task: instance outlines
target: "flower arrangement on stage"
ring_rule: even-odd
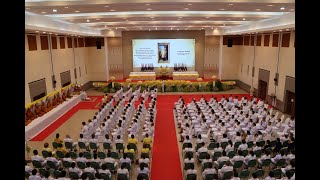
[[[234,81],[230,81],[222,82],[218,80],[214,86],[212,82],[204,82],[202,78],[198,78],[197,82],[193,82],[186,80],[164,80],[165,92],[210,92],[223,91],[231,89],[235,83]],[[111,93],[115,92],[121,88],[122,87],[125,91],[130,87],[132,87],[134,91],[139,86],[140,86],[142,91],[147,88],[157,88],[160,93],[162,90],[162,80],[155,80],[145,81],[131,82],[131,79],[127,79],[126,82],[114,82],[114,87],[112,86],[112,82],[107,83],[95,82],[93,83],[97,90],[103,92],[107,93]]]

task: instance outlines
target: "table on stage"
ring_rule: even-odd
[[[56,107],[42,116],[35,119],[29,124],[25,127],[25,139],[28,141],[37,135],[54,122],[73,107],[78,104],[81,100],[86,98],[86,94],[83,92],[79,95],[75,95],[69,99]]]
[[[156,73],[154,72],[132,72],[129,74],[129,78],[132,80],[156,80]]]
[[[197,79],[199,76],[198,72],[196,71],[186,71],[182,72],[173,72],[173,80],[197,80]]]

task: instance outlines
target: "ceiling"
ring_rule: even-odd
[[[246,25],[257,22],[280,17],[286,14],[295,12],[295,0],[202,0],[194,1],[186,0],[182,1],[178,0],[172,2],[172,0],[138,0],[134,1],[130,0],[65,0],[61,1],[49,0],[25,0],[25,10],[27,14],[34,15],[45,16],[62,23],[77,25],[84,27],[92,28],[98,30],[175,30],[179,29],[188,30],[197,30],[204,29],[204,30],[216,28],[223,29]]]

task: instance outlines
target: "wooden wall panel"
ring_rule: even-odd
[[[73,47],[72,44],[72,38],[71,37],[67,37],[67,40],[68,48],[72,48]]]
[[[267,35],[268,34],[264,35],[264,45],[265,47],[269,47],[269,46],[270,42],[269,44],[270,39],[270,35],[269,34]]]
[[[78,41],[79,43],[79,47],[84,47],[84,39],[83,38],[79,38]]]
[[[261,46],[262,35],[257,35],[256,47],[257,46]]]
[[[279,38],[279,34],[273,34],[272,45],[272,47],[278,47]]]
[[[65,49],[65,37],[63,36],[64,37],[59,37],[60,45],[60,49]]]
[[[74,43],[76,49],[78,46],[78,38],[74,38]]]
[[[244,45],[247,46],[249,45],[250,37],[251,36],[244,36]]]
[[[36,35],[27,35],[27,39],[28,43],[29,51],[32,51],[37,50],[37,46]]]
[[[254,38],[255,38],[253,34],[251,37],[250,35],[250,46],[254,46]]]
[[[243,45],[243,36],[235,36],[233,41],[234,45]]]
[[[40,36],[41,46],[41,50],[48,50],[49,48],[48,40],[48,36],[46,35],[44,36]]]
[[[57,49],[57,37],[53,36],[51,38],[52,45],[52,49]]]
[[[282,38],[281,47],[289,47],[290,45],[290,32],[286,33],[284,33],[282,34]]]

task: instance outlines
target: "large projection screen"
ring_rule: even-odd
[[[194,71],[195,67],[195,39],[132,39],[133,55],[133,71],[140,71],[142,64],[146,65],[147,64],[151,64],[155,67],[174,67],[175,64],[183,64],[187,66],[188,70]]]

